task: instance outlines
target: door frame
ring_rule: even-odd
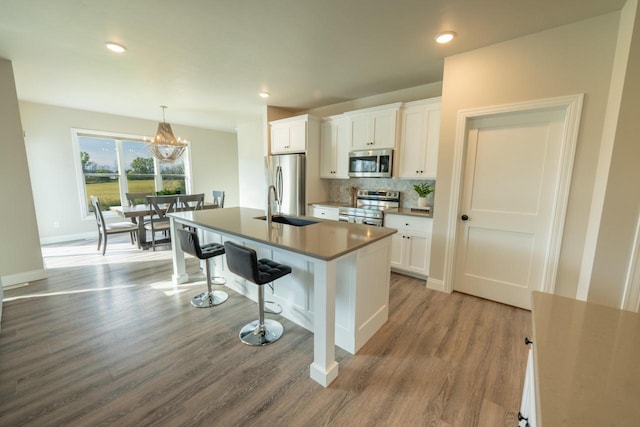
[[[444,291],[450,293],[454,290],[453,282],[455,272],[459,209],[461,203],[465,157],[467,149],[469,122],[474,119],[511,113],[541,110],[564,110],[564,122],[558,183],[554,191],[553,212],[551,220],[551,231],[548,249],[544,261],[543,284],[540,290],[549,293],[554,293],[561,245],[563,234],[579,128],[584,93],[566,96],[485,107],[458,110],[454,149],[450,204],[449,208],[447,241],[445,250]]]
[[[636,312],[640,312],[640,215],[637,222],[637,223],[629,266],[625,281],[625,287],[623,296],[619,309]]]

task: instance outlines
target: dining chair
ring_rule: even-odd
[[[203,208],[205,195],[204,193],[197,193],[199,194],[184,195],[180,195],[178,198],[180,208],[188,211],[199,210]]]
[[[213,204],[217,206],[219,208],[223,208],[224,206],[225,191],[214,191],[216,190],[212,191],[213,199]]]
[[[98,228],[98,242],[97,249],[99,251],[102,244],[102,255],[106,254],[107,238],[109,234],[130,233],[131,242],[133,245],[137,241],[140,248],[139,239],[137,238],[138,226],[131,222],[125,222],[106,223],[102,211],[100,202],[98,197],[92,195],[90,198],[94,211]]]
[[[179,196],[175,195],[170,196],[147,196],[146,199],[147,203],[152,214],[149,221],[144,226],[145,230],[151,231],[152,250],[155,251],[156,244],[163,243],[167,243],[171,244],[170,225],[170,220],[167,214],[173,212],[175,212]],[[164,232],[167,237],[160,241],[156,241],[156,232]]]
[[[124,194],[126,198],[129,206],[132,207],[138,204],[145,204],[146,202],[146,197],[148,196],[152,196],[154,192],[128,192]]]
[[[126,192],[125,195],[129,207],[133,207],[139,204],[146,204],[146,197],[155,194],[152,192]],[[130,219],[132,223],[137,224],[138,222],[137,217],[131,217]],[[147,222],[146,217],[144,222]],[[140,228],[139,231],[140,233]]]

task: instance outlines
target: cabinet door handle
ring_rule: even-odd
[[[531,340],[527,337],[525,337],[524,341],[525,345],[533,344],[533,341]]]
[[[526,421],[525,427],[530,427],[530,424],[528,422],[528,418],[524,417],[521,413],[520,411],[518,414],[518,421]]]
[[[464,214],[461,216],[461,220],[463,221],[467,221],[469,219],[468,215]]]

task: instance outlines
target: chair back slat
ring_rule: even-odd
[[[150,209],[156,217],[155,220],[168,220],[167,213],[175,212],[178,200],[178,196],[173,195],[171,196],[147,196],[146,199],[148,206],[149,204]]]
[[[105,223],[101,208],[101,206],[98,197],[91,195],[90,197],[91,203],[93,207],[95,216],[96,218],[96,222],[99,228],[104,230],[105,226]]]
[[[213,204],[219,208],[223,208],[224,206],[225,191],[212,191],[213,200]]]
[[[200,194],[184,195],[179,196],[179,205],[181,209],[188,210],[198,210],[203,209],[205,194],[203,193],[198,193]]]
[[[152,196],[154,192],[128,192],[124,194],[126,198],[129,206],[132,207],[138,204],[145,204],[146,202],[146,197],[148,196]]]

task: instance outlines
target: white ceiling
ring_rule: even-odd
[[[0,0],[0,57],[12,60],[19,99],[49,104],[155,120],[161,119],[160,105],[168,105],[167,121],[206,128],[234,131],[235,125],[260,118],[265,104],[298,109],[307,109],[442,80],[443,57],[618,10],[626,0],[188,0]],[[436,32],[453,29],[459,36],[450,46],[438,46],[432,40]],[[125,54],[117,55],[104,48],[105,40],[118,42],[129,48]],[[260,90],[268,90],[273,96],[266,100],[257,97]]]

